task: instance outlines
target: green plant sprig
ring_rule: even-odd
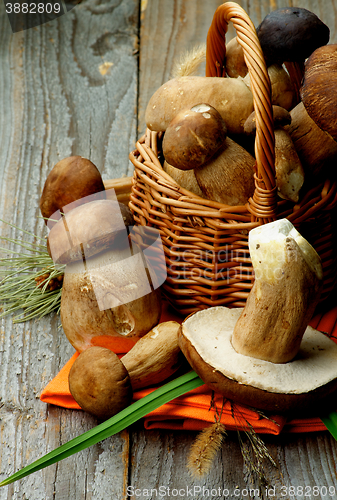
[[[29,465],[20,470],[1,482],[0,487],[14,482],[22,478],[68,457],[93,445],[123,430],[152,411],[175,398],[184,394],[189,391],[202,385],[203,382],[193,370],[171,381],[124,409],[116,415],[104,422],[66,443]]]
[[[1,240],[11,244],[19,246],[19,250],[12,250],[1,246],[0,250],[11,256],[0,259],[0,318],[20,310],[24,311],[13,317],[13,323],[20,323],[35,318],[39,319],[53,311],[59,314],[62,288],[54,290],[49,289],[52,280],[58,280],[63,274],[63,267],[56,268],[48,253],[45,239],[0,219],[0,221],[32,237],[42,243],[34,243],[21,239],[8,238],[0,236]]]

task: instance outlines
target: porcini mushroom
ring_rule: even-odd
[[[226,138],[227,132],[226,124],[218,111],[213,107],[207,104],[202,103],[181,111],[175,116],[166,129],[163,140],[163,154],[166,161],[171,165],[182,170],[188,170],[193,169],[205,163],[219,150]]]
[[[145,112],[145,119],[148,129],[156,131],[165,131],[172,120],[181,110],[192,107],[197,104],[202,103],[206,103],[214,107],[220,114],[226,123],[228,134],[239,134],[243,132],[243,124],[245,120],[254,109],[252,93],[241,79],[231,78],[192,76],[187,76],[170,80],[161,86],[153,95],[150,99]]]
[[[183,358],[178,341],[178,332],[180,328],[180,324],[174,321],[161,322],[153,328],[138,341],[133,348],[120,359],[127,369],[130,377],[132,388],[135,391],[148,386],[157,384],[163,381],[176,372],[181,365]]]
[[[171,165],[165,161],[164,161],[163,165],[163,169],[178,185],[196,195],[203,198],[205,197],[201,190],[199,185],[196,179],[194,169],[190,170],[182,170]]]
[[[179,177],[186,187],[189,183],[192,192],[198,193],[194,183],[195,179],[204,198],[231,205],[244,205],[254,192],[254,169],[255,159],[242,147],[230,138],[226,138],[226,124],[218,111],[213,107],[207,104],[198,104],[189,109],[181,111],[170,123],[164,135],[163,146],[163,153],[166,161],[174,167],[186,172],[193,169],[194,174],[187,176],[180,176],[167,165],[163,168],[167,171],[170,169],[177,182]]]
[[[332,340],[307,325],[318,299],[322,281],[322,270],[320,260],[316,252],[288,221],[283,219],[251,230],[249,238],[249,245],[256,278],[245,308],[233,309],[222,307],[210,308],[193,314],[183,322],[180,332],[180,346],[192,367],[209,387],[228,398],[260,409],[283,412],[304,407],[329,394],[337,388],[337,346]]]
[[[274,125],[275,147],[275,160],[276,182],[278,194],[281,198],[297,202],[299,198],[299,193],[304,181],[304,171],[296,150],[289,133],[283,128],[291,123],[291,114],[285,109],[278,106],[272,106]],[[256,129],[255,110],[246,120],[244,128],[245,133],[249,136],[255,136]]]
[[[313,13],[306,9],[297,7],[284,7],[286,8],[276,9],[268,14],[256,29],[259,40],[268,66],[274,63],[285,64],[290,75],[297,94],[297,104],[299,101],[299,91],[303,74],[303,66],[305,59],[309,57],[317,48],[328,43],[330,35],[330,29]]]
[[[226,58],[225,63],[227,76],[232,78],[243,77],[247,76],[248,70],[244,57],[244,53],[242,47],[238,41],[237,37],[233,37],[226,45]]]
[[[143,263],[141,253],[134,253],[137,248],[130,249],[128,237],[118,203],[110,200],[96,200],[73,209],[57,222],[50,232],[49,241],[54,262],[66,264],[61,301],[61,319],[64,332],[71,344],[80,352],[93,345],[99,345],[113,348],[117,338],[125,338],[125,345],[133,346],[138,339],[158,323],[161,311],[160,289],[153,290]]]
[[[67,210],[67,205],[71,205],[71,209],[76,206],[75,202],[83,198],[105,190],[102,178],[100,173],[96,166],[89,160],[80,156],[72,156],[60,160],[51,170],[46,179],[40,200],[40,209],[46,223],[48,222],[50,227],[53,225],[53,221],[46,220],[52,216],[60,218],[62,214],[56,212],[61,210],[64,214]]]
[[[70,392],[74,399],[83,410],[102,420],[109,418],[118,413],[129,405],[132,400],[132,390],[130,378],[126,368],[115,353],[108,349],[99,346],[95,346],[83,352],[77,357],[70,370],[68,379]]]
[[[304,78],[301,90],[302,101],[291,112],[292,121],[287,129],[294,143],[297,152],[305,169],[315,178],[333,161],[337,158],[337,113],[336,109],[337,61],[337,43],[318,48],[306,61]]]
[[[255,159],[244,148],[228,137],[227,137],[223,144],[222,148],[207,162],[194,170],[195,176],[204,196],[209,199],[233,206],[244,205],[253,194],[255,189],[254,178],[254,171]]]
[[[281,65],[277,64],[273,64],[268,66],[267,70],[271,85],[271,100],[273,105],[279,106],[287,110],[291,110],[296,103],[296,99],[295,90],[288,73],[286,71]],[[250,89],[250,76],[248,73],[243,80]]]

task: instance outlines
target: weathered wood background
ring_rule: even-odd
[[[90,158],[98,167],[105,179],[133,174],[127,155],[144,128],[144,110],[149,97],[171,74],[174,62],[184,50],[204,42],[215,9],[221,2],[217,0],[86,0],[58,20],[13,35],[1,1],[0,13],[0,218],[40,235],[44,235],[44,225],[39,216],[38,204],[44,181],[51,167],[61,158],[77,154]],[[196,434],[182,432],[144,431],[140,423],[116,436],[59,463],[0,490],[0,500],[79,500],[124,499],[128,497],[128,486],[151,489],[162,485],[174,489],[198,486],[214,490],[226,488],[243,490],[240,498],[256,498],[243,488],[251,487],[235,433],[229,435],[208,476],[200,481],[188,476],[185,457]],[[0,334],[0,479],[4,478],[96,424],[95,419],[83,413],[46,405],[39,400],[39,394],[74,352],[62,332],[58,317],[51,315],[41,321],[13,325],[10,316],[2,320]],[[266,474],[271,486],[314,487],[337,487],[336,472],[337,444],[327,432],[264,438],[269,450],[279,464],[278,470],[267,467]],[[298,0],[295,5],[313,10],[331,29],[331,42],[337,42],[337,0]],[[292,4],[292,0],[239,0],[256,26],[270,10]],[[281,497],[280,492],[275,497],[303,499],[305,491],[298,489],[296,495]],[[158,498],[145,492],[130,498]],[[11,234],[7,225],[0,225],[2,235]],[[185,498],[207,498],[203,492]],[[304,498],[322,498],[312,492]],[[234,35],[231,28],[228,39]],[[328,494],[325,498],[337,498]]]

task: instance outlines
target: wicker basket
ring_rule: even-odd
[[[157,228],[160,232],[166,256],[167,279],[163,287],[165,294],[174,307],[185,315],[200,309],[218,305],[233,307],[243,306],[255,279],[248,248],[248,233],[254,227],[286,216],[314,247],[321,257],[324,271],[324,288],[322,300],[328,296],[335,286],[337,269],[336,227],[337,213],[337,183],[326,178],[321,184],[303,192],[297,204],[277,198],[275,183],[274,148],[274,135],[270,94],[270,83],[262,52],[253,24],[243,9],[235,3],[229,2],[218,7],[208,34],[206,68],[207,76],[221,76],[223,72],[219,63],[220,46],[225,46],[225,35],[229,20],[234,24],[238,39],[244,50],[246,62],[249,71],[256,115],[256,127],[255,154],[256,160],[255,193],[245,206],[230,206],[201,198],[181,187],[162,169],[161,144],[161,133],[147,131],[130,156],[135,168],[129,205],[138,224]]]

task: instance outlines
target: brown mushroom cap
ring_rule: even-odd
[[[193,314],[183,322],[180,332],[179,345],[191,366],[211,389],[239,403],[266,410],[281,412],[287,412],[291,410],[310,406],[313,402],[326,396],[337,388],[337,345],[330,339],[320,332],[308,327],[303,337],[300,350],[294,361],[282,364],[273,363],[237,353],[231,343],[231,334],[243,308],[231,309],[223,307],[213,307]]]
[[[111,417],[127,407],[132,402],[132,391],[130,379],[126,368],[115,353],[103,347],[95,346],[80,354],[73,364],[69,373],[69,388],[72,395],[81,408],[100,419],[106,419]]]
[[[318,126],[322,130],[326,132],[337,142],[337,121],[336,98],[337,76],[337,44],[331,44],[319,48],[315,50],[306,62],[304,78],[301,90],[301,95],[302,101],[310,117]]]
[[[228,77],[236,78],[240,76],[241,78],[245,77],[248,72],[248,69],[244,57],[244,53],[242,47],[238,41],[237,37],[233,37],[226,45],[226,60],[225,64]]]
[[[95,200],[76,207],[69,212],[51,228],[48,238],[48,242],[51,255],[55,263],[62,264],[87,258],[96,254],[110,247],[115,242],[122,245],[123,242],[127,243],[126,238],[125,226],[133,225],[133,218],[131,212],[124,204],[109,200]]]
[[[59,210],[65,212],[64,207],[85,197],[105,190],[101,175],[97,168],[91,161],[80,156],[72,156],[59,161],[50,172],[45,182],[40,201],[40,209],[43,217],[48,219]],[[72,208],[77,205],[72,205]]]
[[[178,113],[168,126],[164,135],[163,144],[163,153],[166,161],[171,165],[182,170],[191,170],[201,165],[209,160],[219,149],[226,138],[227,130],[225,122],[218,111],[213,107],[207,104],[197,104],[190,109],[186,109]]]
[[[273,119],[275,127],[282,127],[291,124],[291,116],[289,112],[284,108],[273,104],[272,109],[273,115]],[[256,133],[256,115],[254,110],[246,120],[244,124],[244,130],[245,134],[250,135]]]

